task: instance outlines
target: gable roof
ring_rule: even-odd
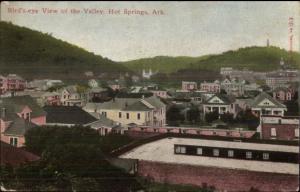
[[[0,108],[5,108],[7,112],[7,119],[5,120],[13,120],[15,116],[13,114],[20,112],[25,106],[27,106],[32,110],[31,114],[31,118],[39,117],[41,116],[45,116],[46,114],[46,113],[37,103],[33,98],[27,95],[23,96],[16,96],[4,98],[0,99],[0,101],[3,100],[0,103]]]
[[[75,106],[44,106],[43,108],[47,113],[46,123],[68,124],[77,125],[83,125],[97,121],[97,118],[96,118],[83,110],[79,107]]]
[[[138,98],[116,98],[108,102],[101,103],[96,105],[92,105],[88,107],[97,107],[97,109],[105,109],[109,110],[110,109],[129,110],[135,111],[142,110],[147,110],[151,109],[147,104],[142,102],[143,101],[145,101],[151,105],[156,108],[161,108],[165,106],[165,105],[160,99],[155,96],[153,96],[146,98],[142,99]]]
[[[124,111],[149,111],[153,109],[151,108],[149,108],[145,103],[141,101],[138,101],[130,105],[124,107],[123,110]]]
[[[267,106],[267,108],[286,108],[286,106],[275,99],[268,94],[264,92],[261,92],[258,96],[257,95],[251,103],[250,102],[250,107],[255,108],[264,108],[264,106],[259,106],[259,105],[262,101],[266,99],[273,103],[275,105],[273,106]]]
[[[234,102],[235,100],[235,98],[227,95],[221,94],[216,94],[212,96],[206,100],[205,104],[215,104],[224,105],[228,105]],[[223,101],[223,103],[211,103],[210,101],[214,98],[216,97]]]
[[[1,158],[0,165],[3,165],[8,164],[12,166],[17,166],[27,162],[36,161],[40,159],[40,157],[27,151],[23,149],[12,146],[2,141],[0,141],[0,152],[1,150],[0,156]]]
[[[35,127],[39,126],[35,124],[19,117],[16,115],[14,116],[16,116],[13,121],[13,122],[10,123],[8,127],[5,131],[4,133],[5,135],[9,135],[24,136],[26,132],[30,129],[34,127]]]
[[[106,127],[117,128],[120,126],[118,125],[117,125],[115,121],[109,119],[103,115],[100,115],[99,118],[100,119],[96,121],[91,123],[92,124],[89,124],[87,125],[94,129],[96,129],[102,127]]]

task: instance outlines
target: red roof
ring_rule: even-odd
[[[25,150],[20,148],[15,147],[4,142],[0,141],[0,154],[1,156],[0,161],[0,165],[3,165],[8,164],[12,166],[18,166],[18,165],[33,161],[36,161],[40,159],[40,157]]]

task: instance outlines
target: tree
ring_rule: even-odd
[[[174,105],[170,107],[168,111],[167,109],[166,117],[169,124],[169,125],[178,126],[180,122],[180,121],[184,121],[184,116],[180,113],[180,109],[176,106]]]
[[[251,109],[247,109],[247,110],[239,112],[236,118],[236,122],[240,123],[247,124],[248,128],[252,130],[256,130],[256,129],[260,122],[260,118],[256,116],[252,113]]]
[[[228,113],[221,114],[220,117],[221,120],[226,123],[230,123],[230,124],[234,123],[234,117],[232,113],[226,112]]]
[[[132,176],[120,169],[111,165],[106,157],[112,148],[106,148],[108,141],[112,136],[108,138],[100,136],[97,131],[88,127],[77,126],[69,127],[53,126],[55,127],[44,126],[33,128],[26,132],[25,137],[27,150],[37,153],[41,156],[40,161],[31,163],[20,167],[16,169],[16,175],[15,179],[26,186],[31,187],[38,191],[44,188],[51,191],[69,191],[72,189],[80,190],[86,188],[87,183],[89,183],[88,190],[113,191],[130,191],[134,187],[140,187],[135,177]],[[116,140],[110,140],[113,147],[119,147],[130,141],[120,138],[121,143],[114,144]],[[120,190],[115,190],[115,186],[121,186]],[[102,148],[108,151],[104,155]],[[105,180],[100,178],[106,178]],[[104,138],[106,138],[104,143]]]
[[[192,107],[191,109],[187,111],[187,120],[193,123],[201,121],[200,120],[200,112],[198,108],[196,107]]]
[[[219,118],[219,114],[218,111],[215,111],[207,113],[205,115],[205,121],[208,123],[214,122],[213,121],[218,119]]]

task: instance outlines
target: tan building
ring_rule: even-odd
[[[91,113],[95,113],[93,112],[99,113],[125,127],[131,124],[153,126],[164,126],[166,122],[166,105],[162,102],[161,102],[159,98],[155,96],[153,96],[146,98],[116,98],[108,102],[102,103],[88,103],[83,109]]]

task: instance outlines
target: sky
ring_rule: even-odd
[[[107,2],[7,2],[1,2],[1,20],[9,21],[16,25],[23,26],[46,33],[51,33],[53,37],[63,40],[81,47],[91,52],[116,61],[124,61],[161,55],[168,56],[200,56],[208,54],[214,54],[249,46],[265,46],[268,38],[271,45],[277,46],[289,50],[289,37],[293,34],[293,51],[299,51],[299,24],[300,6],[299,2],[223,2],[216,1],[212,2]],[[293,33],[289,31],[288,21],[290,17],[294,18]],[[84,13],[88,9],[96,9],[98,13]],[[43,13],[47,9],[57,10],[57,13]],[[125,10],[132,11],[130,15]],[[141,13],[147,12],[147,15]]]

